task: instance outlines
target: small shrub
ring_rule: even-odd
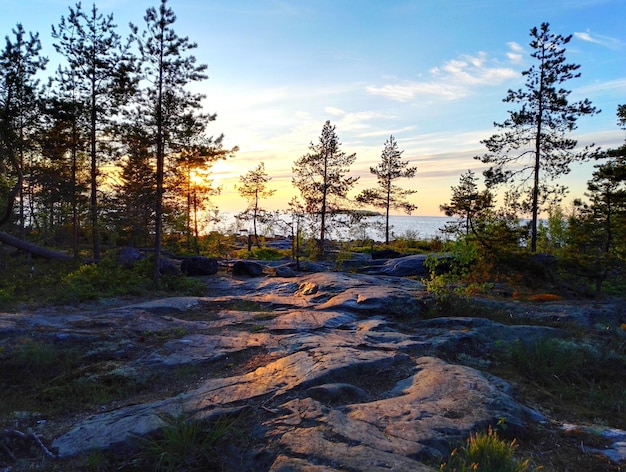
[[[285,256],[289,256],[291,253],[291,251],[285,250],[280,250],[263,246],[259,248],[254,246],[249,252],[247,249],[242,249],[236,252],[234,255],[235,258],[260,260],[270,261],[283,259]]]
[[[492,472],[523,472],[532,470],[528,460],[518,460],[513,456],[518,447],[516,439],[509,443],[499,438],[496,432],[490,427],[486,433],[471,434],[465,446],[453,450],[448,461],[440,466],[440,472],[462,472],[469,471]]]
[[[224,417],[212,422],[190,420],[182,415],[175,418],[168,418],[167,423],[158,436],[145,438],[137,438],[140,449],[140,460],[144,466],[156,471],[194,471],[217,470],[219,453],[216,449],[217,443],[234,429],[236,419]]]

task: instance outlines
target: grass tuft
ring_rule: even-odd
[[[509,442],[500,439],[491,426],[486,433],[471,434],[465,445],[452,451],[449,460],[441,465],[439,470],[443,472],[464,472],[469,471],[492,472],[522,472],[538,470],[530,466],[528,460],[519,460],[513,456],[518,447],[516,440]]]
[[[166,418],[167,423],[160,433],[154,437],[138,438],[138,444],[140,449],[139,458],[143,468],[158,471],[174,472],[183,470],[190,472],[196,471],[215,470],[219,465],[219,452],[216,448],[218,442],[234,430],[236,419],[228,417],[223,417],[211,422],[187,419],[183,414],[177,417],[170,417]]]

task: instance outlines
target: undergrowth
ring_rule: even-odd
[[[467,472],[471,471],[490,472],[530,472],[538,469],[531,467],[528,460],[517,459],[514,455],[518,447],[517,441],[508,442],[500,438],[491,426],[487,432],[471,434],[464,445],[454,449],[447,462],[440,465],[440,472]]]
[[[108,297],[129,296],[143,296],[157,293],[153,284],[153,260],[149,258],[138,261],[130,268],[121,266],[113,256],[104,259],[97,264],[79,264],[72,262],[50,261],[42,260],[8,264],[0,282],[0,309],[12,308],[19,305],[71,304],[97,300]],[[204,295],[206,288],[202,282],[182,275],[174,276],[163,275],[161,282],[160,291],[188,295]]]
[[[3,373],[0,391],[0,417],[4,417],[14,411],[35,411],[41,414],[60,414],[78,411],[85,408],[93,408],[117,399],[125,398],[147,388],[149,379],[134,375],[127,375],[117,370],[118,365],[114,362],[104,361],[89,362],[77,349],[69,348],[35,339],[22,339],[12,347],[5,348],[0,356],[0,369]]]
[[[159,433],[149,437],[137,437],[137,443],[139,451],[133,463],[135,470],[150,470],[168,472],[218,470],[221,456],[217,444],[228,435],[236,432],[237,418],[233,418],[224,416],[212,421],[193,420],[181,415],[177,417],[169,417],[165,419],[166,423]]]

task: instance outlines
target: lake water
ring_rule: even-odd
[[[444,216],[423,216],[401,215],[390,215],[390,238],[405,237],[416,239],[430,240],[437,237],[444,238],[450,238],[440,231],[447,222],[455,220]],[[376,241],[384,241],[384,217],[368,217],[364,225],[343,229],[330,235],[334,239],[346,240],[353,239],[365,239],[365,236]],[[244,231],[251,228],[251,223],[246,223],[238,228],[235,218],[236,212],[222,211],[218,214],[220,221],[209,226],[209,230],[216,230],[224,233]],[[259,228],[258,232],[267,236],[272,236],[286,233],[279,226],[267,228]],[[377,228],[377,223],[382,227]]]

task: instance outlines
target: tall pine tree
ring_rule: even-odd
[[[551,186],[547,184],[569,171],[570,163],[588,158],[588,150],[577,150],[577,141],[566,135],[576,129],[576,122],[579,117],[598,112],[587,99],[571,103],[567,100],[571,92],[563,88],[563,84],[580,75],[577,71],[580,66],[566,62],[565,47],[573,36],[563,36],[551,33],[548,23],[543,23],[540,28],[532,27],[530,47],[534,50],[530,55],[537,62],[521,74],[526,78],[525,89],[509,90],[504,102],[519,104],[520,109],[509,111],[509,118],[502,123],[494,123],[502,131],[483,141],[489,152],[475,158],[490,166],[484,173],[488,187],[516,181],[528,192],[527,206],[532,216],[531,229],[531,251],[536,252],[538,215],[542,204],[550,195],[565,189]]]
[[[132,61],[117,32],[112,13],[105,16],[99,13],[94,3],[90,12],[83,11],[80,1],[75,8],[69,8],[69,16],[61,18],[59,25],[52,28],[52,35],[56,42],[53,47],[65,58],[67,63],[65,69],[61,69],[58,74],[61,93],[66,95],[71,94],[73,100],[81,104],[81,108],[86,114],[86,131],[88,138],[90,162],[90,217],[92,229],[93,258],[98,261],[101,256],[98,215],[98,187],[99,165],[103,160],[103,131],[127,99],[132,88],[129,71]]]
[[[0,224],[6,223],[12,217],[16,197],[19,201],[19,213],[20,235],[23,240],[25,226],[23,185],[25,170],[25,157],[33,148],[38,127],[40,96],[39,82],[36,76],[38,72],[45,69],[47,59],[40,56],[41,46],[38,34],[27,35],[22,25],[18,24],[13,31],[13,39],[7,36],[5,47],[0,53],[0,187],[3,192],[0,197],[5,209],[0,215]]]
[[[200,111],[203,95],[190,92],[184,88],[192,83],[206,79],[206,65],[199,65],[194,56],[188,53],[198,46],[186,37],[180,37],[173,28],[176,18],[172,9],[167,6],[167,0],[162,0],[158,8],[150,7],[144,16],[145,30],[140,34],[137,26],[131,25],[133,39],[138,46],[142,67],[140,77],[140,90],[135,105],[135,118],[141,120],[143,126],[146,130],[152,144],[152,150],[156,159],[156,193],[154,214],[155,218],[155,257],[154,280],[156,286],[160,285],[161,258],[163,223],[164,178],[166,169],[166,158],[170,157],[180,148],[181,136],[186,132],[185,120],[189,114]]]

